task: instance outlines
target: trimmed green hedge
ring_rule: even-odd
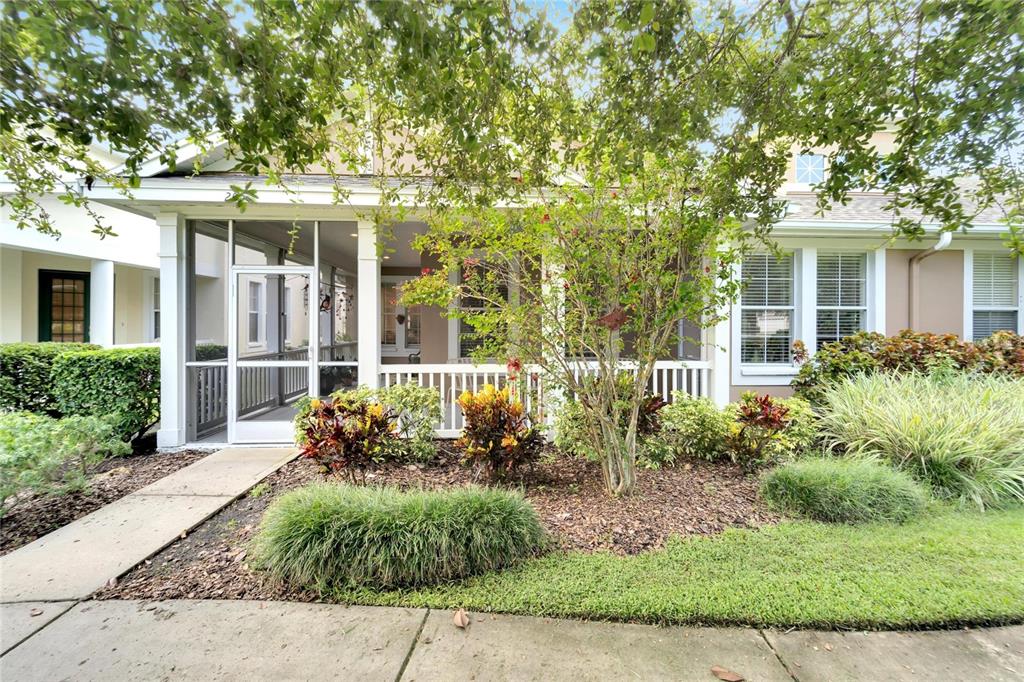
[[[391,488],[361,487],[333,484],[314,484],[286,493],[272,503],[265,514],[254,546],[257,563],[276,577],[298,585],[322,589],[355,585],[377,588],[439,584],[511,566],[540,553],[546,539],[535,510],[519,492],[471,487],[449,490],[404,492]]]
[[[159,385],[160,353],[158,348],[139,348],[105,349],[70,352],[59,355],[53,363],[53,383],[59,410],[66,415],[96,415],[108,417],[125,440],[133,440],[143,435],[159,418]]]
[[[58,410],[51,374],[52,365],[59,355],[69,352],[98,349],[100,347],[91,344],[46,342],[42,343],[20,343],[0,344],[0,410],[11,411],[26,411],[56,415]]]

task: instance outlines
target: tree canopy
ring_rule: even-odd
[[[155,156],[173,164],[180,141],[224,140],[240,171],[285,183],[285,175],[317,166],[338,175],[365,169],[366,140],[400,139],[421,162],[405,173],[432,175],[428,203],[490,205],[573,177],[586,185],[602,172],[626,178],[652,157],[690,175],[693,195],[734,206],[733,212],[765,231],[776,216],[772,206],[792,144],[829,149],[830,172],[820,188],[822,207],[864,187],[892,195],[897,233],[920,237],[922,221],[938,223],[945,230],[965,229],[979,210],[997,203],[1005,209],[1013,245],[1020,250],[1024,6],[998,0],[765,0],[754,4],[714,0],[580,0],[552,19],[539,4],[514,0],[390,1],[382,0],[94,0],[72,3],[8,0],[0,20],[2,107],[0,114],[0,170],[16,187],[4,198],[19,225],[54,232],[53,223],[35,200],[42,192],[63,191],[68,202],[84,203],[71,178],[104,179],[130,192],[144,160]],[[94,160],[91,145],[125,156],[124,166],[113,173]],[[895,127],[893,150],[872,148],[869,137],[882,126]],[[239,191],[233,198],[243,204],[252,194]]]

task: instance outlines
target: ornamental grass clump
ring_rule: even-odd
[[[895,469],[885,463],[866,459],[812,458],[787,464],[768,472],[761,483],[760,494],[774,509],[784,513],[824,522],[843,523],[885,522],[902,523],[922,513],[926,507],[929,498],[927,490],[907,473]]]
[[[274,576],[295,585],[319,589],[349,586],[383,588],[434,585],[512,566],[543,551],[545,537],[535,510],[519,492],[471,487],[447,490],[402,492],[396,489],[319,483],[303,487],[280,496],[266,511],[254,545],[255,562]]]
[[[543,438],[539,431],[530,425],[522,402],[510,393],[508,386],[498,391],[492,384],[487,384],[478,392],[463,391],[457,402],[463,413],[465,423],[462,435],[456,444],[464,450],[464,463],[486,471],[492,480],[503,480],[524,464],[531,464],[539,458],[543,444]]]
[[[981,508],[1024,502],[1024,381],[1007,377],[949,372],[927,375],[914,372],[900,375],[876,374],[847,379],[825,391],[819,427],[828,448],[855,456],[880,457],[929,484],[936,497]]]

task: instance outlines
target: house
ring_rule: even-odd
[[[472,330],[434,309],[405,309],[397,301],[396,286],[434,264],[409,247],[412,236],[427,229],[423,222],[408,221],[395,227],[384,250],[378,250],[376,226],[361,217],[379,204],[380,193],[366,177],[352,176],[345,181],[350,194],[346,205],[335,204],[333,179],[315,174],[287,177],[288,190],[233,172],[231,162],[215,151],[203,159],[203,174],[191,175],[196,157],[181,152],[174,173],[154,162],[130,200],[99,183],[88,194],[102,204],[153,218],[159,230],[162,389],[160,446],[170,447],[196,442],[266,443],[291,442],[294,401],[301,395],[325,395],[345,386],[415,382],[438,389],[446,413],[438,432],[452,434],[462,426],[454,398],[461,390],[504,381],[505,365],[472,365],[468,359],[474,343]],[[827,170],[823,155],[795,154],[783,192],[789,209],[773,233],[785,252],[781,260],[765,253],[751,253],[735,271],[748,285],[725,321],[705,331],[702,349],[679,347],[657,364],[651,388],[668,398],[674,389],[726,403],[747,389],[783,393],[796,371],[790,347],[798,339],[810,348],[861,329],[893,334],[904,327],[976,337],[1004,327],[1022,332],[1021,287],[1024,271],[1000,241],[1004,227],[995,213],[983,213],[969,234],[938,237],[934,224],[923,242],[892,241],[885,196],[856,192],[849,203],[818,216],[811,187]],[[243,214],[226,199],[233,187],[250,181],[259,194]],[[890,143],[881,132],[877,144]]]
[[[40,198],[39,202],[60,232],[59,236],[45,235],[33,229],[18,230],[7,205],[0,208],[0,343],[45,341],[88,342],[106,346],[154,343],[161,338],[160,320],[158,234],[156,223],[149,217],[115,207],[98,204],[93,208],[117,234],[100,239],[93,231],[94,222],[85,209],[64,204],[55,193]],[[97,148],[93,156],[112,167],[119,163],[119,159]],[[14,187],[0,178],[0,195],[12,192]]]

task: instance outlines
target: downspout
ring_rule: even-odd
[[[931,247],[912,256],[909,261],[908,307],[909,327],[913,330],[918,330],[920,313],[919,297],[920,263],[925,259],[948,247],[952,240],[952,232],[942,232],[939,236],[939,241]]]

